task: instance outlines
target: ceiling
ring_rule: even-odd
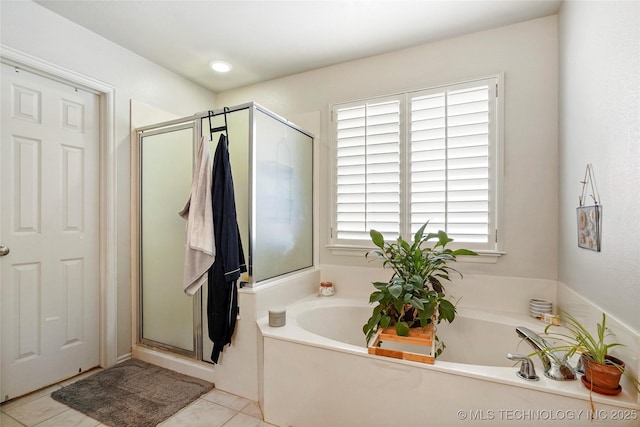
[[[147,0],[143,1],[35,0],[42,6],[190,80],[215,92],[223,91],[356,59],[363,58],[455,36],[555,14],[561,5],[561,0],[447,0],[389,0],[383,1],[367,0],[227,1],[213,0],[185,1]],[[216,58],[232,64],[233,70],[227,74],[216,74],[207,65]]]

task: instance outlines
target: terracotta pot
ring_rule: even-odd
[[[581,356],[584,368],[585,376],[585,386],[589,384],[588,388],[592,385],[595,392],[597,389],[614,390],[618,389],[622,371],[615,366],[607,364],[602,364],[594,362],[589,358],[583,355]],[[621,366],[624,371],[624,362],[612,356],[608,355],[605,358]]]

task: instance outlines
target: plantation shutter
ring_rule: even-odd
[[[336,238],[343,240],[369,240],[369,229],[375,229],[384,234],[386,238],[396,238],[400,231],[400,134],[401,107],[399,99],[385,99],[342,106],[335,110],[335,117],[337,134],[336,155]]]
[[[488,243],[490,239],[490,202],[490,145],[494,108],[490,101],[495,84],[477,82],[471,85],[460,85],[412,94],[410,102],[410,187],[410,216],[412,234],[429,219],[429,231],[445,230],[457,242]]]
[[[338,246],[361,246],[370,243],[369,230],[376,229],[388,240],[395,240],[400,234],[408,240],[428,220],[427,232],[446,231],[456,245],[476,250],[495,251],[498,247],[497,229],[500,169],[499,112],[498,84],[501,77],[497,76],[463,83],[404,93],[393,96],[332,105],[336,139],[332,234],[332,243]]]

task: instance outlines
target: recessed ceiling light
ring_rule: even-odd
[[[229,63],[222,61],[217,60],[209,62],[209,66],[215,71],[221,73],[225,73],[229,72],[232,68],[232,67]]]

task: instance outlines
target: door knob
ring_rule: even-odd
[[[0,245],[0,256],[4,256],[8,254],[9,254],[10,250],[9,248],[3,245]]]

